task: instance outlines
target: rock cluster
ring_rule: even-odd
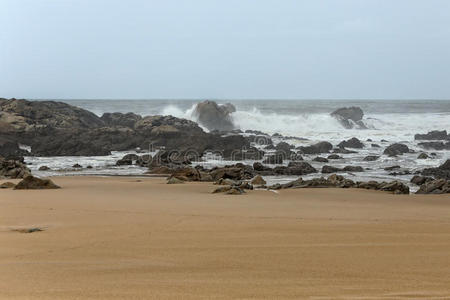
[[[9,178],[13,179],[18,178],[23,178],[31,173],[30,171],[23,162],[23,159],[22,161],[10,159],[6,159],[2,157],[0,157],[0,178]]]

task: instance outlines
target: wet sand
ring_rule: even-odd
[[[59,190],[26,191],[0,190],[0,299],[251,299],[300,299],[304,298],[317,299],[440,299],[450,297],[450,195],[393,195],[381,192],[352,189],[310,189],[284,190],[277,193],[266,191],[252,191],[245,195],[223,195],[209,193],[215,186],[209,183],[194,183],[167,186],[162,178],[98,177],[58,177],[53,180],[63,188]],[[43,228],[42,232],[22,233],[16,229]]]

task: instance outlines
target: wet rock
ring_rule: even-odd
[[[427,168],[421,171],[422,175],[427,176],[433,176],[434,178],[450,180],[450,159],[447,160],[447,161],[440,166],[436,168]]]
[[[333,153],[348,154],[353,154],[358,153],[357,151],[349,150],[342,147],[338,148],[337,148],[333,150]]]
[[[282,152],[276,152],[275,154],[269,155],[263,160],[263,163],[268,164],[281,164],[283,163],[283,159],[286,159],[286,154]]]
[[[368,156],[367,156],[362,160],[367,161],[375,161],[379,159],[380,157],[381,156],[370,155]]]
[[[89,169],[93,169],[93,166],[89,165],[85,168]]]
[[[42,171],[47,171],[51,169],[49,167],[44,165],[44,166],[39,167],[39,169],[37,170]]]
[[[333,147],[331,143],[324,141],[322,142],[320,142],[313,145],[307,146],[302,146],[298,148],[302,153],[307,154],[312,154],[329,153],[332,149]]]
[[[362,167],[358,166],[345,166],[343,169],[332,166],[329,166],[327,165],[322,167],[322,173],[329,173],[348,172],[363,172],[364,170]]]
[[[330,161],[326,158],[322,157],[315,157],[313,160],[313,161],[318,162],[326,163]]]
[[[288,164],[287,169],[287,174],[285,175],[305,175],[318,172],[317,171],[317,170],[308,163],[303,161],[295,162],[291,162]]]
[[[389,183],[384,183],[380,184],[379,189],[383,191],[387,191],[391,192],[395,194],[409,194],[409,187],[401,182],[397,181],[393,181]]]
[[[220,105],[213,101],[207,100],[197,104],[193,114],[197,117],[198,122],[209,130],[230,131],[234,129],[235,127],[230,116],[236,109],[232,104]]]
[[[418,159],[427,159],[430,157],[425,153],[420,153],[417,158]]]
[[[435,179],[437,180],[428,181],[421,185],[419,189],[416,193],[417,194],[439,194],[446,193],[450,192],[450,183],[448,180],[442,179]]]
[[[359,149],[364,148],[364,144],[358,139],[354,137],[348,140],[345,140],[338,144],[338,147],[343,148],[357,148]]]
[[[363,123],[362,119],[364,115],[363,110],[359,107],[343,107],[345,108],[340,108],[331,113],[331,116],[334,116],[341,124],[344,128],[349,129],[356,128],[363,129],[367,129],[367,126]]]
[[[346,172],[362,172],[365,170],[360,166],[345,166],[342,170]]]
[[[393,156],[402,155],[405,153],[409,153],[410,150],[409,149],[405,144],[396,143],[389,146],[384,150],[383,154],[390,156]]]
[[[425,134],[416,134],[415,136],[415,140],[450,140],[450,135],[448,135],[446,130],[441,130],[443,131],[434,130],[436,131],[431,131]]]
[[[291,149],[295,148],[294,146],[289,144],[285,142],[281,142],[276,145],[275,149],[279,151],[284,151],[286,153],[290,153],[291,151]]]
[[[28,151],[20,149],[19,144],[16,142],[4,137],[0,137],[0,156],[5,158],[7,159],[20,160],[18,159],[24,156],[31,155]],[[3,124],[0,123],[0,128]],[[1,115],[1,110],[0,113]]]
[[[121,158],[123,159],[118,160],[116,163],[117,166],[127,165],[131,165],[138,160],[139,160],[139,156],[135,154],[126,154],[126,155]]]
[[[325,165],[324,167],[323,165],[321,172],[325,174],[326,173],[334,173],[341,172],[342,170],[342,169],[332,166]]]
[[[79,164],[77,163],[73,165],[72,164],[72,168],[81,168],[83,167]]]
[[[254,143],[259,146],[266,146],[273,145],[273,142],[271,138],[267,136],[263,135],[251,135],[246,137],[245,137],[250,143]]]
[[[332,154],[327,157],[329,160],[341,159],[344,158],[336,154]]]
[[[57,189],[61,188],[59,186],[55,184],[49,179],[43,179],[35,177],[31,175],[29,175],[19,182],[14,188],[15,190],[28,189]]]
[[[275,146],[273,145],[269,145],[263,148],[266,150],[275,150]]]
[[[137,165],[141,167],[148,167],[152,162],[152,156],[149,154],[146,154],[139,156],[136,161],[136,165]]]
[[[387,171],[391,171],[397,169],[398,169],[402,168],[398,165],[393,165],[395,166],[385,167],[384,170]]]
[[[380,148],[381,146],[377,144],[371,144],[371,147],[376,148]]]

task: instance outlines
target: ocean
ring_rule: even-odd
[[[407,182],[413,175],[397,176],[390,175],[382,169],[388,166],[399,165],[413,172],[428,167],[437,166],[450,157],[450,151],[425,151],[437,153],[436,159],[416,160],[419,152],[424,150],[419,147],[414,139],[415,133],[424,133],[434,130],[450,130],[450,100],[229,100],[214,100],[219,103],[233,103],[238,110],[232,114],[233,121],[240,130],[257,130],[270,134],[278,133],[287,136],[293,136],[308,139],[304,141],[294,139],[286,141],[296,146],[311,144],[320,141],[328,141],[335,145],[344,140],[355,137],[366,143],[366,147],[356,154],[346,155],[344,160],[334,161],[333,166],[358,165],[371,169],[357,174],[343,174],[357,180],[390,180],[397,179]],[[116,167],[114,162],[129,152],[116,152],[104,157],[27,157],[27,162],[31,163],[30,168],[39,175],[71,175],[75,174],[120,175],[139,175],[145,173],[145,169],[133,166]],[[192,113],[199,100],[69,100],[47,99],[60,101],[89,110],[100,116],[106,112],[132,112],[143,115],[171,115],[196,121]],[[331,112],[339,107],[360,106],[365,113],[364,122],[370,127],[366,130],[354,129],[344,129],[335,118],[330,116]],[[386,146],[395,142],[403,142],[418,153],[408,154],[395,158],[384,156],[374,162],[366,162],[361,159],[368,155],[380,155]],[[200,163],[209,166],[231,164],[215,159],[210,159]],[[75,163],[94,166],[92,169],[72,170],[71,166]],[[37,170],[40,165],[48,165],[53,171],[41,172]],[[283,182],[293,178],[267,178],[274,182]],[[320,168],[324,163],[310,162],[314,166]],[[305,155],[307,162],[316,155]],[[379,144],[381,148],[370,147],[372,143]],[[317,177],[321,174],[313,174],[308,177]],[[369,138],[373,142],[366,142]],[[278,141],[275,137],[274,142]]]

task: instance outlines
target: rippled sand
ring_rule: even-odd
[[[201,299],[256,298],[279,299],[283,298],[340,299],[358,298],[373,299],[436,298],[450,296],[450,195],[402,196],[364,190],[322,189],[283,190],[278,193],[266,191],[253,191],[241,196],[210,194],[214,185],[207,183],[193,183],[167,186],[164,179],[117,177],[111,178],[59,177],[53,180],[64,188],[59,190],[37,191],[0,190],[0,299]],[[22,230],[36,227],[44,230],[28,233]]]

